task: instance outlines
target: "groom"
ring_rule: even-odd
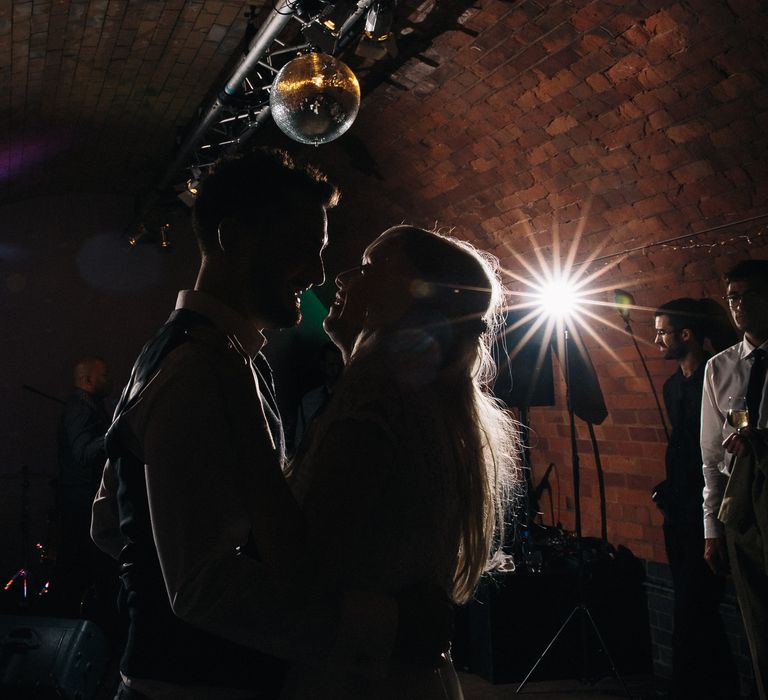
[[[122,680],[118,698],[164,698],[225,700],[277,697],[284,670],[271,656],[338,665],[340,673],[382,674],[391,654],[418,644],[421,625],[390,597],[352,592],[324,596],[310,588],[311,574],[303,570],[302,519],[281,475],[285,446],[269,368],[261,352],[265,342],[262,330],[296,325],[300,318],[300,293],[324,279],[322,254],[327,242],[327,212],[338,200],[338,190],[317,170],[297,167],[285,154],[260,151],[220,162],[202,186],[193,210],[193,224],[202,256],[195,289],[180,292],[174,313],[138,357],[106,441],[109,458],[93,508],[92,539],[118,560],[131,628],[120,668]],[[427,647],[442,650],[444,640],[426,640]]]

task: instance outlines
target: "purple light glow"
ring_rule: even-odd
[[[13,139],[12,143],[0,149],[0,182],[4,182],[22,174],[33,166],[51,159],[70,145],[72,141],[72,132],[67,131],[59,131],[56,135],[44,136],[24,137]]]

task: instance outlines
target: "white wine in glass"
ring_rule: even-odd
[[[736,397],[729,397],[729,407],[727,417],[729,425],[737,430],[737,431],[748,427],[749,423],[749,413],[746,403],[746,399],[743,395]]]

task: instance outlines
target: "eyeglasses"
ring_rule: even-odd
[[[744,302],[751,302],[761,296],[761,292],[754,290],[748,290],[741,294],[734,293],[725,295],[723,298],[727,303],[730,308],[734,308]]]
[[[666,337],[668,335],[674,334],[678,332],[676,329],[655,329],[655,334],[658,338],[658,336],[662,336]]]

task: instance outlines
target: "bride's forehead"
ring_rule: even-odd
[[[385,261],[390,255],[394,251],[401,247],[398,243],[399,238],[395,235],[390,235],[389,232],[385,232],[367,246],[363,254],[363,263],[368,264],[374,260],[379,261]]]

